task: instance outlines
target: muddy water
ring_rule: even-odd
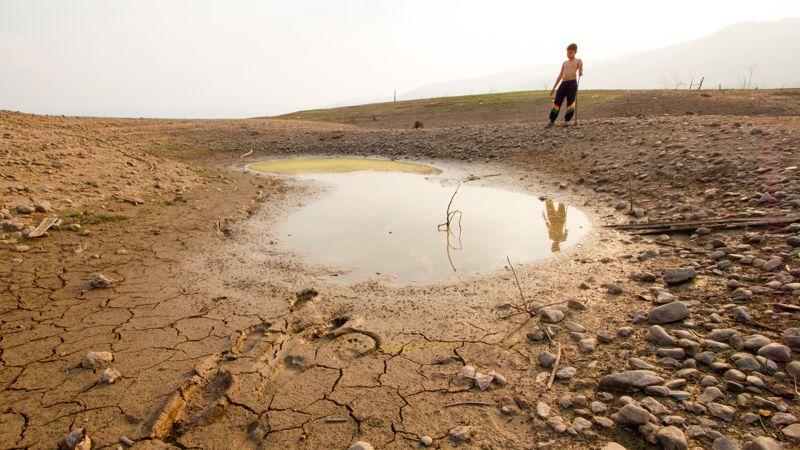
[[[299,179],[321,183],[325,189],[291,214],[279,228],[278,239],[285,250],[305,255],[311,262],[342,270],[334,276],[341,281],[357,281],[378,275],[391,277],[400,283],[429,282],[499,269],[505,265],[507,256],[515,263],[546,259],[577,244],[590,230],[588,218],[580,211],[563,203],[497,188],[445,181],[441,176],[425,175],[408,168],[406,172],[347,171],[304,173],[300,169],[289,172]],[[447,211],[451,199],[449,222]],[[256,170],[265,166],[251,165]]]

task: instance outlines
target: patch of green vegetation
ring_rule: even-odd
[[[458,96],[361,105],[335,108],[301,111],[280,116],[273,118],[316,121],[346,122],[355,122],[377,118],[434,114],[440,115],[455,112],[462,112],[509,109],[527,107],[533,104],[546,104],[550,98],[548,91],[518,91],[512,92]],[[586,91],[581,93],[579,100],[585,107],[611,100],[625,95],[625,91]]]
[[[94,212],[90,211],[83,212],[79,211],[72,211],[74,212],[69,212],[65,215],[69,222],[74,223],[78,223],[82,225],[94,225],[103,223],[118,222],[129,219],[125,214],[117,212],[98,211]]]
[[[438,169],[427,165],[386,160],[358,158],[299,158],[297,159],[272,160],[248,164],[248,168],[256,171],[291,175],[298,174],[363,171],[394,172],[405,172],[425,174],[438,174],[442,172]]]
[[[8,124],[20,127],[27,127],[27,124],[18,120],[12,119],[6,119],[6,121]]]

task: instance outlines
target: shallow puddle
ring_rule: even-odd
[[[336,161],[336,173],[325,173],[324,165],[315,158],[311,173],[304,172],[297,160],[250,164],[250,169],[270,172],[271,167],[280,173],[289,173],[300,179],[322,182],[328,188],[291,214],[279,228],[278,239],[286,250],[306,255],[311,261],[343,270],[337,277],[343,281],[357,281],[376,275],[388,275],[401,283],[434,281],[455,276],[495,270],[504,267],[508,256],[514,264],[545,259],[576,244],[590,229],[589,220],[582,212],[563,203],[550,200],[542,201],[530,195],[470,184],[444,184],[443,177],[423,174],[441,172],[427,166],[390,162],[394,169],[371,170],[369,160],[362,159],[354,166],[344,161]]]

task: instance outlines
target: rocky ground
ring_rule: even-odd
[[[0,186],[3,223],[0,269],[0,448],[109,448],[560,448],[796,448],[800,442],[797,378],[800,374],[800,226],[790,220],[800,213],[800,117],[711,116],[660,116],[588,118],[577,128],[544,130],[529,123],[473,124],[435,129],[366,129],[334,124],[267,120],[219,121],[160,121],[40,117],[0,112]],[[420,161],[474,175],[475,181],[551,196],[586,210],[596,226],[585,244],[545,263],[514,265],[522,296],[510,269],[447,284],[399,286],[378,279],[350,285],[331,282],[330,272],[281,251],[274,225],[309,194],[304,185],[239,171],[245,162],[289,155],[366,155]],[[603,225],[696,220],[688,231],[641,235]],[[718,229],[716,220],[734,216],[780,224]]]

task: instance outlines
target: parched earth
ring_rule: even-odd
[[[544,130],[529,123],[473,123],[437,129],[365,129],[347,125],[279,120],[193,121],[62,118],[0,112],[0,206],[3,215],[0,256],[0,448],[79,448],[85,432],[95,448],[349,448],[359,440],[376,448],[613,448],[612,441],[627,448],[796,448],[800,442],[798,391],[800,336],[800,224],[800,117],[660,116],[586,118],[579,127]],[[548,261],[438,284],[401,286],[379,278],[350,285],[330,281],[336,268],[318,267],[282,249],[275,225],[312,194],[302,183],[242,171],[245,162],[297,155],[356,155],[418,161],[472,175],[472,181],[545,195],[581,208],[592,217],[594,230],[583,244]],[[604,225],[695,221],[681,230],[642,235]],[[34,228],[49,216],[58,220],[39,238]],[[737,224],[732,217],[749,219],[749,227],[716,228],[720,223]]]

